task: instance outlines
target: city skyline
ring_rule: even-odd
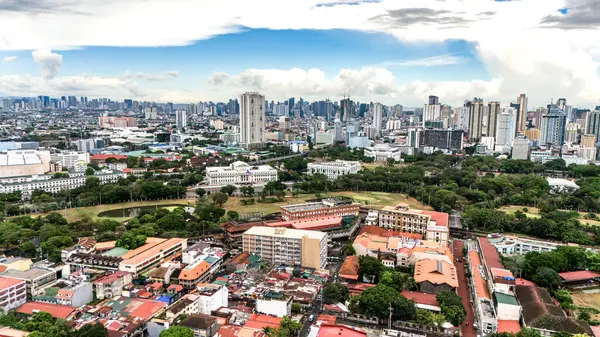
[[[7,32],[0,37],[0,96],[70,95],[163,102],[188,103],[203,101],[226,101],[248,91],[258,91],[269,100],[282,101],[290,97],[301,97],[309,101],[326,99],[339,100],[346,94],[357,100],[422,107],[430,94],[440,97],[440,103],[459,107],[466,98],[481,97],[486,101],[500,101],[503,108],[523,93],[528,95],[530,109],[548,104],[552,98],[566,97],[572,105],[593,108],[600,103],[600,78],[598,72],[598,25],[592,20],[595,8],[591,0],[566,1],[558,0],[484,1],[471,0],[423,1],[299,1],[284,4],[274,1],[226,1],[208,5],[185,0],[144,2],[133,0],[124,9],[121,2],[110,1],[100,4],[92,0],[78,2],[77,8],[61,0],[45,0],[38,6],[22,6],[18,3],[0,3],[0,31]],[[141,19],[132,19],[128,13],[145,13]]]

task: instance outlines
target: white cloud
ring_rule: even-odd
[[[32,55],[35,62],[41,65],[42,77],[47,80],[51,80],[57,76],[59,71],[62,64],[63,58],[61,54],[54,53],[49,50],[45,49],[39,49],[32,52]]]
[[[489,81],[444,82],[427,84],[402,80],[396,95],[408,92],[435,90],[442,100],[450,101],[440,92],[475,94],[491,99],[514,99],[520,92],[526,92],[536,105],[559,96],[565,96],[575,104],[596,104],[600,87],[598,55],[600,48],[599,31],[594,13],[580,14],[584,10],[596,11],[600,6],[593,6],[598,0],[526,0],[503,2],[488,0],[384,0],[378,1],[314,0],[289,1],[273,0],[230,0],[212,1],[182,0],[129,0],[125,2],[116,0],[82,0],[75,2],[68,0],[40,0],[32,7],[30,1],[0,2],[0,50],[69,49],[90,46],[178,46],[247,28],[284,29],[346,29],[387,33],[407,43],[436,42],[460,39],[473,43],[476,47],[477,56],[489,74]],[[373,68],[341,72],[336,77],[328,78],[319,70],[248,70],[239,74],[223,74],[211,77],[213,85],[230,82],[251,86],[274,87],[271,97],[282,91],[293,91],[294,95],[330,92],[339,95],[347,89],[376,97],[392,91],[391,73]],[[130,18],[130,13],[144,13],[145,22],[162,22],[165,17],[178,17],[176,25],[144,25]],[[412,66],[443,65],[443,60],[405,60],[399,65]],[[61,64],[54,62],[52,67],[42,66],[44,78],[54,78]],[[276,74],[301,77],[304,81],[276,79]],[[368,79],[369,85],[357,82],[366,72],[377,79]],[[567,15],[561,14],[556,10],[567,7],[572,9]],[[134,79],[157,80],[149,76],[134,76]],[[198,13],[207,13],[198,21]]]
[[[418,59],[414,59],[395,61],[389,61],[382,64],[387,67],[430,67],[450,65],[465,63],[468,61],[466,58],[449,54],[444,54],[446,55],[442,55]]]
[[[174,70],[171,70],[156,74],[151,74],[143,72],[126,72],[123,78],[130,79],[143,79],[149,81],[165,81],[175,79],[179,76],[179,72]]]
[[[17,59],[17,56],[5,56],[2,58],[2,62],[11,62]]]

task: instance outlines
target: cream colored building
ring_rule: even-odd
[[[15,257],[11,257],[3,260],[0,260],[0,270],[15,270],[24,271],[28,270],[32,267],[33,263],[31,259],[19,257],[13,258]]]
[[[409,209],[408,205],[400,204],[396,206],[387,206],[379,211],[379,215],[378,226],[386,229],[409,233],[418,233],[423,235],[428,240],[439,242],[447,244],[449,237],[449,217],[447,213],[438,212],[423,210],[417,210]]]
[[[49,151],[27,150],[11,150],[4,153],[0,153],[0,178],[33,175],[43,174],[46,172],[50,171],[50,162],[51,160]]]
[[[300,266],[310,268],[321,269],[325,268],[327,259],[327,248],[328,236],[325,232],[298,230],[278,227],[254,226],[243,234],[243,248],[245,252],[255,254],[266,260],[270,261],[276,265]]]

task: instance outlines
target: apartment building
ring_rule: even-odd
[[[189,290],[195,288],[198,283],[203,283],[208,281],[211,275],[209,272],[211,265],[207,262],[203,260],[200,260],[183,268],[178,278],[179,280],[179,284],[183,286],[184,288]]]
[[[99,278],[94,281],[93,284],[97,299],[111,298],[117,296],[121,296],[121,293],[124,286],[129,284],[133,281],[132,274],[127,272],[121,271],[117,271]]]
[[[278,174],[276,169],[268,165],[252,166],[244,162],[238,161],[226,167],[207,167],[205,179],[209,186],[240,185],[252,185],[256,183],[265,183],[278,180]]]
[[[409,209],[409,205],[400,204],[395,206],[387,206],[379,211],[378,225],[383,228],[403,232],[423,234],[427,240],[445,243],[449,240],[449,215],[445,213],[423,210],[417,210]]]
[[[30,299],[39,294],[42,289],[49,284],[57,280],[57,274],[55,270],[46,269],[38,268],[32,268],[25,271],[13,270],[8,270],[1,274],[0,275],[2,278],[6,277],[25,281],[26,287],[26,291],[28,299]]]
[[[5,314],[9,311],[15,309],[24,304],[27,300],[26,284],[25,280],[8,277],[0,277],[0,310]]]
[[[328,234],[317,231],[309,231],[284,228],[275,228],[269,227],[257,226],[251,228],[243,234],[243,250],[256,255],[277,265],[299,266],[318,269],[325,269],[327,258],[327,248]]]
[[[90,156],[88,152],[76,152],[72,151],[70,152],[66,152],[56,153],[50,154],[50,158],[52,162],[61,163],[62,167],[71,170],[81,170],[82,167],[85,172],[86,167],[90,162]]]
[[[222,307],[228,307],[228,300],[229,292],[227,287],[221,285],[215,284],[201,284],[197,286],[198,293],[197,291],[198,298],[198,312],[202,314],[211,314],[211,312],[216,310]]]
[[[333,180],[337,179],[341,176],[349,174],[355,174],[359,172],[361,168],[360,162],[356,161],[350,161],[338,160],[331,162],[308,163],[308,175],[320,174],[324,174],[328,179]]]
[[[336,216],[340,217],[347,216],[357,216],[360,210],[360,204],[356,203],[352,200],[331,198],[327,198],[317,202],[280,206],[282,218],[285,220],[296,220],[308,218],[325,217]]]

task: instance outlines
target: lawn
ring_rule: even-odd
[[[595,309],[600,311],[600,293],[592,293],[589,291],[585,292],[571,293],[574,305],[581,307],[586,307]],[[600,315],[592,315],[594,319],[600,318]],[[599,291],[597,290],[591,290],[594,291]]]
[[[529,212],[525,213],[528,217],[533,218],[538,218],[540,217],[539,213],[539,209],[533,207],[513,205],[508,206],[500,207],[500,210],[510,214],[514,214],[518,210],[523,210],[523,208],[527,208]],[[578,212],[579,214],[578,220],[583,223],[596,226],[600,225],[600,221],[584,219],[583,217],[589,213],[583,212]],[[595,213],[596,215],[600,217],[600,213]],[[563,211],[568,212],[571,210],[560,210]]]

